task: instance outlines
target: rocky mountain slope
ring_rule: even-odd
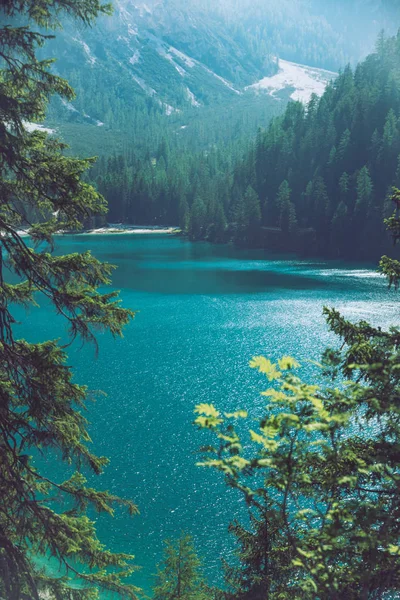
[[[333,3],[320,0],[218,0],[186,0],[115,0],[113,17],[100,19],[92,29],[69,24],[45,49],[46,56],[56,56],[55,70],[69,80],[78,93],[73,104],[55,100],[49,115],[51,126],[64,123],[105,127],[114,131],[132,131],[136,138],[141,138],[145,128],[162,127],[166,117],[175,117],[178,126],[185,127],[188,119],[198,120],[200,111],[227,109],[248,114],[263,111],[262,125],[269,109],[272,115],[277,111],[276,100],[282,103],[282,110],[289,97],[307,100],[312,92],[322,93],[325,84],[333,75],[315,68],[334,70],[349,60],[358,60],[363,53],[370,51],[380,25],[395,26],[388,16],[390,12],[381,8],[382,0],[367,0],[368,11],[357,0],[349,14],[349,20],[359,18],[365,21],[365,35],[359,43],[354,37],[343,35],[343,14],[339,11],[345,0]],[[315,67],[300,77],[296,62]],[[266,89],[280,92],[269,96],[260,97],[259,90]],[[293,62],[295,71],[287,79],[286,74]],[[264,83],[277,76],[269,88]],[[275,56],[283,59],[281,68]]]

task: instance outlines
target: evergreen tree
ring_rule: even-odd
[[[320,251],[322,252],[327,240],[329,237],[330,215],[330,203],[325,182],[323,177],[317,176],[313,184],[312,200],[313,210],[313,223],[317,231],[318,243]]]
[[[8,0],[1,4],[0,50],[1,54],[0,88],[1,104],[0,184],[1,190],[0,227],[0,597],[9,600],[50,598],[95,599],[99,589],[107,589],[130,598],[136,598],[136,587],[123,584],[123,577],[132,573],[132,556],[109,552],[97,539],[94,522],[87,514],[88,509],[111,514],[120,503],[133,513],[137,510],[132,503],[87,485],[83,470],[100,474],[107,462],[106,458],[95,456],[87,446],[90,440],[85,415],[86,388],[73,382],[73,374],[67,362],[65,347],[57,341],[34,343],[16,337],[15,304],[28,307],[45,298],[67,322],[71,339],[95,340],[94,331],[104,330],[118,336],[133,314],[121,308],[116,293],[99,292],[98,287],[110,283],[111,266],[97,261],[89,252],[61,256],[52,254],[52,235],[61,230],[78,229],[86,217],[105,212],[104,199],[82,179],[94,160],[79,160],[65,155],[65,144],[41,131],[29,133],[24,125],[44,118],[48,97],[55,93],[70,100],[74,94],[66,82],[50,72],[51,61],[38,59],[38,50],[46,40],[45,28],[56,28],[63,13],[89,25],[100,14],[109,13],[109,7],[94,0],[67,2],[55,0]],[[32,456],[38,451],[75,468],[76,472],[64,481],[51,480],[46,474],[46,467],[38,468]],[[60,575],[51,574],[47,567],[38,568],[36,557],[54,557],[60,566]],[[20,236],[21,225],[29,228],[31,242]]]
[[[281,185],[278,191],[277,199],[276,203],[279,211],[279,225],[284,234],[292,234],[296,232],[297,226],[296,210],[293,204],[290,200],[291,191],[288,182],[285,180]]]
[[[181,197],[181,198],[179,202],[179,224],[183,231],[188,231],[189,225],[190,214],[189,210],[189,206],[185,197]]]
[[[211,241],[217,242],[221,242],[225,241],[225,237],[227,224],[223,206],[220,202],[216,203],[214,218],[213,229],[212,234],[208,236]]]
[[[388,148],[388,149],[392,148],[394,144],[398,142],[399,133],[398,126],[398,120],[395,113],[393,109],[390,109],[386,118],[384,126],[383,135],[383,141],[384,147]]]
[[[287,180],[284,180],[279,187],[277,196],[276,201],[277,208],[279,212],[280,213],[282,206],[286,205],[290,200],[291,191],[289,184]]]
[[[360,213],[366,216],[368,209],[371,205],[373,194],[373,184],[370,175],[368,167],[364,166],[359,173],[357,177],[357,198],[355,208],[355,213],[358,217]]]
[[[207,214],[205,205],[202,199],[198,196],[194,201],[190,211],[189,230],[189,235],[190,239],[201,239],[205,236],[206,230],[206,218]]]
[[[223,597],[227,600],[265,600],[285,592],[291,568],[291,548],[286,546],[282,530],[284,525],[273,511],[258,509],[258,515],[250,513],[250,524],[249,529],[236,522],[230,525],[229,530],[236,538],[239,548],[236,552],[236,564],[230,565],[223,559],[225,585],[227,589]]]
[[[335,310],[325,308],[328,326],[343,342],[340,350],[326,349],[322,363],[325,386],[302,382],[296,372],[300,365],[287,355],[275,363],[260,355],[249,363],[269,380],[269,388],[262,393],[269,401],[257,428],[251,427],[248,438],[243,439],[243,422],[236,430],[234,422],[249,418],[246,409],[223,415],[213,405],[203,404],[196,407],[198,427],[210,430],[219,441],[215,447],[206,447],[203,465],[222,471],[229,485],[243,492],[248,505],[267,510],[282,524],[274,552],[284,551],[286,545],[292,554],[284,591],[263,596],[274,599],[304,598],[311,600],[366,600],[396,597],[400,589],[400,504],[398,462],[400,447],[400,425],[399,414],[400,380],[398,369],[400,359],[398,327],[385,331],[366,322],[351,323]],[[391,284],[398,287],[400,282],[400,261],[384,256],[379,266]],[[396,213],[386,223],[395,241],[400,240],[400,219]],[[252,561],[256,571],[251,573],[252,582],[263,577],[263,567]],[[392,196],[397,211],[400,206],[400,190],[395,189]],[[246,548],[253,548],[250,537],[244,535]],[[338,385],[345,377],[347,386]]]
[[[196,553],[194,546],[192,536],[183,533],[178,540],[166,541],[164,552],[164,559],[158,570],[153,593],[154,600],[210,600],[201,570],[201,562]]]
[[[126,89],[121,90],[117,104],[110,101],[107,89],[94,94],[86,81],[95,86],[94,68],[74,69],[81,99],[80,110],[98,111],[98,103],[107,104],[106,110],[112,113],[115,127],[124,128],[128,121],[121,126],[119,111],[127,113],[127,102],[134,127],[135,153],[131,148],[131,138],[113,144],[112,152],[106,144],[99,151],[110,155],[118,146],[120,154],[91,168],[92,180],[110,204],[110,221],[140,224],[162,223],[181,226],[186,233],[189,229],[189,212],[197,197],[202,198],[206,212],[200,228],[191,234],[191,239],[234,240],[243,245],[268,244],[270,236],[248,235],[246,222],[248,218],[245,197],[249,185],[258,196],[263,210],[262,225],[279,230],[282,223],[297,222],[297,241],[304,240],[306,252],[357,258],[378,257],[387,244],[387,237],[382,230],[375,230],[374,243],[367,246],[362,241],[369,238],[377,214],[383,214],[388,190],[393,185],[399,185],[398,166],[400,130],[399,37],[380,36],[378,43],[379,50],[353,69],[347,66],[327,88],[322,98],[313,95],[306,108],[299,102],[290,102],[284,114],[269,121],[270,111],[262,112],[266,129],[259,128],[253,144],[245,138],[260,119],[258,113],[249,121],[249,115],[239,115],[229,125],[226,108],[223,118],[206,110],[190,114],[190,126],[186,126],[186,115],[183,110],[178,122],[185,122],[183,131],[177,130],[178,115],[166,118],[156,98],[136,98],[137,106],[132,106],[125,97],[131,96]],[[373,189],[373,195],[368,214],[357,209],[357,180],[364,167],[368,169]],[[346,205],[350,236],[337,238],[338,248],[332,246],[331,229],[341,201]],[[283,216],[279,207],[282,181],[291,189],[290,200],[293,206],[284,203]],[[274,238],[280,238],[282,248],[289,248],[294,235],[274,233]],[[120,89],[119,71],[110,75],[109,86]],[[224,228],[222,211],[216,206],[221,203],[228,226]],[[216,219],[219,223],[220,234],[216,235]],[[98,215],[91,215],[91,221],[98,221]],[[360,214],[367,217],[360,223]],[[226,127],[227,136],[220,134]]]
[[[338,147],[337,156],[340,161],[344,161],[347,157],[347,155],[350,144],[351,133],[349,129],[346,129],[342,135],[340,139],[339,145]]]
[[[258,195],[252,187],[248,185],[243,200],[244,213],[242,217],[244,221],[240,224],[243,229],[245,239],[251,242],[258,233],[261,222],[261,213],[260,200]]]
[[[343,173],[339,181],[339,187],[340,197],[343,202],[346,202],[350,188],[350,179],[348,174],[347,173]]]
[[[340,255],[340,249],[345,249],[346,245],[350,245],[349,238],[349,228],[348,210],[346,204],[342,201],[338,206],[336,210],[332,220],[331,237],[331,245],[334,254],[335,249],[338,255]]]

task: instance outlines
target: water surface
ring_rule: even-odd
[[[208,401],[227,411],[246,406],[254,416],[259,415],[266,400],[259,395],[266,382],[247,366],[252,355],[264,354],[274,358],[290,353],[301,362],[309,358],[317,359],[324,348],[337,342],[327,329],[322,316],[323,305],[335,306],[353,320],[364,318],[383,326],[396,322],[396,294],[387,290],[385,280],[370,266],[272,256],[260,251],[245,251],[203,243],[193,244],[180,238],[158,235],[81,235],[59,238],[58,252],[80,252],[90,248],[97,257],[117,265],[112,285],[121,290],[124,306],[138,311],[134,322],[126,328],[124,339],[115,341],[108,335],[100,336],[99,357],[95,358],[93,348],[74,346],[70,356],[78,382],[104,392],[90,408],[91,434],[96,452],[110,457],[111,465],[95,484],[113,492],[134,499],[140,507],[141,515],[132,519],[121,513],[114,520],[99,518],[98,523],[99,535],[112,549],[134,553],[143,568],[134,581],[148,590],[161,554],[163,540],[184,530],[193,533],[212,580],[219,567],[219,558],[230,554],[234,548],[226,529],[231,520],[244,514],[244,504],[236,492],[227,490],[217,474],[196,467],[197,449],[205,440],[192,425],[194,405]],[[46,307],[30,312],[19,327],[20,334],[32,340],[64,336],[63,323]],[[304,375],[310,377],[313,366],[305,364]],[[56,471],[57,465],[53,463],[48,469]]]

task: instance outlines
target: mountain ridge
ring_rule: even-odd
[[[283,64],[294,63],[310,69],[338,66],[350,55],[355,43],[346,43],[328,20],[329,12],[325,7],[326,17],[315,16],[317,0],[272,0],[267,3],[263,0],[247,1],[223,0],[213,3],[206,0],[196,3],[179,0],[150,0],[143,2],[128,0],[115,0],[113,17],[101,17],[93,29],[67,24],[55,41],[50,41],[42,55],[56,57],[55,72],[69,80],[78,95],[71,104],[54,99],[48,117],[48,126],[66,131],[66,141],[74,146],[79,141],[71,127],[88,126],[103,127],[123,140],[118,145],[132,141],[138,147],[156,147],[159,141],[151,142],[156,130],[170,131],[172,123],[178,129],[196,121],[203,147],[218,142],[218,134],[204,124],[211,111],[227,114],[238,136],[237,120],[247,123],[240,135],[255,134],[257,126],[266,126],[269,118],[282,111],[297,87],[293,80],[284,83],[274,96],[259,93],[261,81],[279,75],[279,65],[274,57],[279,56]],[[366,41],[356,47],[359,54],[366,44],[374,45],[369,33]],[[366,20],[375,33],[381,22],[371,24],[371,14]],[[97,143],[88,149],[98,154]],[[229,141],[229,134],[222,133],[223,141]],[[370,0],[372,8],[381,0]],[[296,25],[298,34],[294,39],[292,32]],[[278,36],[282,23],[287,25]]]

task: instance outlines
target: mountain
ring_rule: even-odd
[[[156,147],[163,136],[188,138],[185,128],[190,124],[197,133],[190,138],[196,147],[207,147],[211,144],[230,141],[234,136],[254,134],[258,125],[265,126],[270,118],[282,110],[297,88],[304,89],[304,75],[318,82],[305,85],[311,91],[321,94],[325,84],[333,76],[325,71],[335,71],[350,61],[354,63],[372,49],[379,28],[386,26],[389,30],[394,28],[394,9],[382,7],[382,0],[368,0],[364,5],[356,0],[350,9],[345,1],[299,0],[198,0],[151,0],[147,1],[115,0],[113,17],[100,19],[92,29],[69,24],[44,50],[46,56],[56,56],[55,70],[70,81],[78,94],[73,104],[54,100],[48,118],[49,126],[61,132],[74,148],[82,152],[117,151],[132,143],[143,150]],[[308,72],[282,79],[277,90],[275,81],[267,91],[275,90],[273,97],[259,93],[265,86],[265,80],[291,68],[290,63],[313,67]],[[350,28],[357,18],[362,25],[363,36],[349,35]],[[213,125],[215,113],[221,116],[218,133]]]
[[[330,70],[337,71],[348,63],[354,66],[371,52],[379,32],[384,29],[388,35],[395,34],[400,24],[400,6],[397,0],[220,0],[216,2],[209,0],[201,0],[218,12],[233,27],[239,28],[242,37],[251,37],[257,47],[257,41],[267,40],[269,48],[276,54],[287,60]]]
[[[244,86],[250,84],[266,73],[271,73],[277,68],[266,52],[263,58],[253,55],[244,43],[239,44],[228,33],[219,18],[212,19],[201,13],[192,13],[156,3],[138,5],[117,0],[114,4],[114,14],[112,18],[101,18],[94,29],[66,28],[54,43],[48,45],[46,52],[57,57],[56,71],[68,78],[77,90],[77,101],[72,105],[63,104],[64,114],[77,118],[79,114],[88,121],[96,125],[107,122],[109,126],[124,125],[124,114],[147,100],[149,111],[163,113],[168,116],[186,108],[228,103],[242,94]]]
[[[339,258],[375,259],[389,250],[389,238],[385,230],[384,219],[391,216],[395,207],[392,202],[393,188],[400,188],[400,32],[394,37],[380,36],[376,50],[354,69],[348,66],[327,87],[320,99],[314,95],[306,106],[300,102],[290,102],[283,115],[272,120],[268,128],[259,132],[255,141],[234,166],[226,197],[230,199],[223,207],[231,228],[230,237],[240,244],[265,246],[283,251],[294,250]],[[205,210],[196,229],[195,239],[208,238],[217,213],[214,207],[210,215]],[[188,219],[200,220],[192,206]]]
[[[179,224],[193,240],[206,239],[217,242],[232,240],[243,246],[261,246],[282,251],[305,251],[311,254],[363,259],[375,258],[387,251],[388,239],[382,220],[394,211],[390,200],[393,186],[400,187],[400,33],[394,37],[380,36],[376,50],[354,69],[348,66],[328,85],[320,98],[313,94],[307,104],[292,100],[282,115],[274,118],[265,130],[260,129],[253,143],[239,143],[227,149],[216,146],[205,153],[183,152],[164,141],[151,156],[143,159],[128,153],[98,164],[93,172],[94,181],[109,201],[111,220],[139,224]],[[280,73],[258,83],[261,97],[273,99],[283,79],[298,72],[308,76],[311,69],[287,62]]]

